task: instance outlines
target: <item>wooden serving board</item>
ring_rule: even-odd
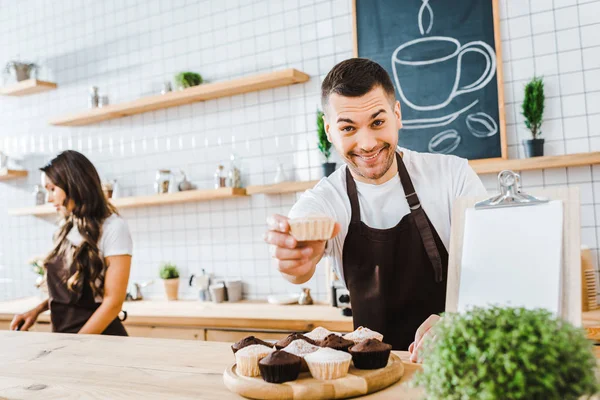
[[[301,373],[297,380],[280,384],[267,383],[260,377],[245,377],[237,374],[235,364],[225,370],[223,377],[224,383],[229,390],[240,395],[251,399],[266,400],[310,400],[343,399],[370,394],[385,388],[400,380],[404,373],[404,366],[400,358],[396,354],[391,354],[387,366],[381,369],[373,370],[358,370],[351,365],[347,376],[336,380],[322,381],[315,379],[307,372]]]

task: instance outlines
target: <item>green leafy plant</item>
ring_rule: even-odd
[[[186,88],[199,85],[203,82],[203,80],[200,74],[192,72],[181,72],[174,77],[178,87],[182,88]]]
[[[434,328],[435,338],[427,340],[420,355],[423,360],[423,371],[417,374],[414,383],[425,388],[427,399],[478,399],[482,400],[503,399],[507,400],[520,399],[569,400],[592,394],[599,390],[594,371],[596,363],[591,344],[585,337],[583,330],[555,317],[549,311],[536,309],[490,307],[485,309],[475,308],[463,314],[446,314]]]
[[[43,276],[45,275],[44,258],[45,257],[37,256],[28,260],[28,264],[32,269],[33,272],[38,275]]]
[[[522,114],[525,119],[525,124],[532,134],[533,140],[539,137],[542,133],[540,129],[543,121],[544,105],[545,101],[544,88],[544,84],[542,78],[534,77],[525,87],[525,94],[522,106]]]
[[[159,275],[160,273],[160,278],[165,280],[170,279],[174,279],[179,278],[179,272],[177,266],[171,263],[165,263],[161,266],[160,270]]]
[[[324,121],[323,118],[324,114],[321,110],[317,110],[317,116],[316,120],[317,124],[318,148],[324,156],[328,163],[331,153],[331,148],[332,144],[329,142],[324,125]]]

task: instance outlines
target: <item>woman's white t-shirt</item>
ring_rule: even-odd
[[[103,258],[112,256],[125,255],[132,255],[133,247],[133,241],[126,221],[117,214],[113,214],[103,221],[101,234],[98,245],[100,254]],[[67,238],[73,245],[78,246],[83,242],[83,238],[75,225],[67,235]],[[96,297],[96,302],[102,302],[102,297]]]
[[[423,208],[447,249],[450,241],[451,210],[455,199],[462,196],[475,196],[486,195],[486,190],[478,176],[469,165],[467,160],[455,156],[416,152],[402,148],[397,149],[403,153],[403,160]],[[327,242],[326,255],[331,256],[338,276],[343,280],[342,258],[344,241],[347,234],[351,218],[351,207],[346,188],[346,164],[327,178],[323,178],[314,188],[304,193],[292,208],[289,214],[290,219],[313,215],[326,215],[336,220],[341,226],[341,233]],[[367,226],[378,229],[386,229],[396,226],[402,218],[410,212],[403,188],[397,176],[379,186],[356,181],[361,215],[361,219]]]

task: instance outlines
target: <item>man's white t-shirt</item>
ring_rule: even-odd
[[[451,210],[455,199],[462,196],[475,196],[486,195],[486,190],[478,176],[469,165],[467,160],[455,156],[416,152],[398,147],[403,155],[403,160],[423,208],[447,249],[450,241]],[[344,244],[351,218],[351,207],[346,188],[346,164],[327,178],[323,178],[314,188],[304,193],[292,208],[289,214],[290,219],[313,215],[326,215],[336,220],[341,226],[341,232],[327,243],[326,255],[331,256],[338,276],[343,280],[342,254]],[[362,221],[371,228],[386,229],[396,226],[405,215],[409,214],[410,210],[398,174],[390,180],[380,185],[368,184],[356,181]]]
[[[101,257],[106,257],[122,255],[132,255],[133,247],[132,238],[127,223],[123,218],[116,214],[113,214],[104,220],[102,227],[101,234],[98,242],[98,246]],[[78,229],[74,226],[68,233],[66,238],[75,246],[79,246],[84,240]],[[95,300],[97,303],[102,302],[102,297],[96,297]]]

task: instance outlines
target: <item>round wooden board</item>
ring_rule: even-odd
[[[394,354],[391,354],[387,366],[381,369],[373,370],[360,370],[351,366],[346,377],[334,380],[322,381],[315,379],[307,372],[301,374],[297,380],[280,384],[274,384],[266,382],[260,377],[245,377],[237,374],[235,364],[225,370],[223,377],[224,383],[229,390],[240,395],[251,399],[266,400],[310,400],[343,399],[374,393],[391,385],[400,380],[404,373],[404,366],[400,358]]]

